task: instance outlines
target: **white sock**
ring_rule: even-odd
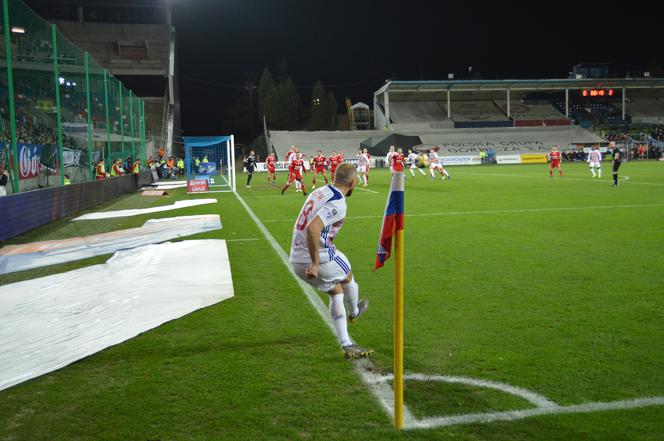
[[[330,296],[329,308],[332,320],[341,346],[345,346],[353,344],[353,343],[348,334],[347,327],[346,311],[344,305],[344,294],[336,294]]]
[[[449,177],[449,173],[445,170],[443,168],[443,173],[444,175]]]
[[[597,169],[598,175],[601,179],[602,175],[602,171],[601,167],[598,167]]]
[[[344,300],[352,316],[357,315],[359,311],[358,307],[359,289],[358,285],[353,278],[350,282],[346,284],[342,284],[344,295]]]
[[[368,184],[367,177],[368,176],[364,175],[363,176],[364,185],[367,185]]]
[[[420,168],[417,169],[421,172],[422,175],[426,176],[426,174],[424,170]]]
[[[431,178],[434,179],[435,179],[435,175],[433,169],[430,169]]]
[[[412,176],[415,177],[415,174],[412,168],[409,169]]]
[[[594,168],[595,167],[590,167],[590,171],[591,171],[593,177],[597,176],[596,175]]]

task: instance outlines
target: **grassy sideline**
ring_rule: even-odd
[[[620,170],[627,177],[616,190],[610,187],[607,166],[603,180],[591,180],[584,164],[565,165],[566,177],[549,179],[542,166],[450,167],[453,179],[445,182],[408,177],[406,200],[406,371],[418,373],[460,375],[508,383],[540,393],[562,405],[664,395],[661,357],[664,352],[664,252],[664,186],[662,162],[632,162]],[[236,297],[172,322],[50,374],[0,392],[0,439],[4,440],[361,439],[490,439],[495,440],[664,439],[664,407],[532,418],[519,421],[396,433],[386,416],[349,365],[339,355],[336,342],[238,201],[230,194],[188,196],[179,188],[158,201],[130,194],[96,210],[108,210],[145,207],[187,198],[214,197],[219,203],[131,218],[76,222],[62,220],[13,239],[10,243],[65,238],[140,226],[150,218],[220,213],[224,229],[186,239],[227,238]],[[391,371],[391,261],[383,271],[371,272],[388,186],[386,171],[372,171],[370,193],[359,189],[348,199],[349,215],[336,244],[350,259],[361,290],[372,301],[369,313],[350,329],[356,340],[375,349],[374,365],[385,373]],[[407,382],[406,403],[418,417],[530,407],[516,397],[476,388]],[[285,250],[289,248],[291,227],[304,199],[290,190],[283,198],[258,175],[253,188],[238,191]],[[0,276],[0,285],[104,262],[109,256]]]

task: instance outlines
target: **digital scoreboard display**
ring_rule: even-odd
[[[614,89],[582,89],[581,93],[583,97],[610,97],[615,95],[615,93]]]

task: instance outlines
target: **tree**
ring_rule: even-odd
[[[290,76],[283,85],[280,84],[281,93],[279,95],[280,101],[279,106],[279,110],[282,114],[283,128],[287,130],[297,130],[299,127],[300,101],[295,84]]]
[[[309,130],[322,130],[327,126],[326,123],[327,115],[328,111],[326,103],[326,97],[325,90],[320,79],[315,84],[312,92],[312,96],[310,106],[310,115]]]
[[[265,67],[261,75],[258,88],[258,105],[259,113],[258,118],[262,123],[263,115],[265,115],[270,125],[274,124],[273,118],[276,116],[277,112],[275,107],[276,99],[276,86],[275,81],[269,69]]]
[[[337,102],[333,92],[329,91],[327,95],[326,103],[327,109],[327,120],[329,124],[328,130],[336,130],[337,126]]]

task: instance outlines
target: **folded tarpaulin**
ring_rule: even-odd
[[[149,220],[141,227],[88,236],[8,246],[0,249],[0,274],[8,273],[88,258],[100,255],[109,254],[125,249],[136,248],[140,246],[164,242],[176,238],[221,229],[220,215],[198,215]]]
[[[73,219],[74,221],[87,220],[92,220],[113,218],[134,216],[158,212],[174,210],[189,207],[208,204],[217,203],[217,199],[196,199],[192,200],[187,200],[177,201],[171,205],[140,209],[130,209],[124,210],[89,213]]]
[[[55,370],[177,318],[232,297],[234,293],[229,259],[225,240],[193,240],[155,245],[118,252],[106,263],[46,277],[0,286],[0,390]],[[110,280],[130,281],[119,286],[98,282]]]

